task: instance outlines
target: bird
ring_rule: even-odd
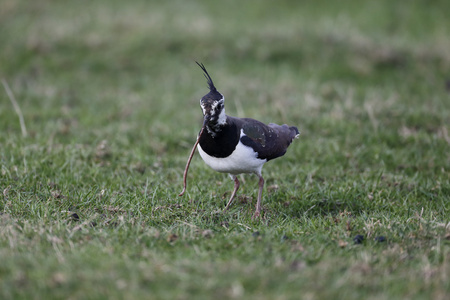
[[[237,175],[242,174],[256,174],[259,178],[259,187],[255,212],[252,218],[261,217],[261,201],[264,184],[264,179],[262,175],[262,167],[266,162],[284,155],[292,141],[301,134],[296,126],[280,125],[272,123],[267,125],[255,119],[234,117],[226,115],[224,103],[225,98],[216,88],[212,79],[205,67],[202,63],[196,62],[198,66],[202,69],[210,91],[199,100],[204,119],[204,126],[199,134],[197,148],[204,162],[213,170],[223,173],[227,173],[234,182],[234,188],[224,210],[228,210],[233,201],[240,186],[240,182]]]

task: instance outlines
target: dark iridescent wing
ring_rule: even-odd
[[[270,160],[281,156],[285,154],[288,147],[292,141],[299,133],[296,127],[291,127],[284,125],[271,124],[267,125],[256,120],[250,119],[239,119],[242,122],[241,127],[244,134],[240,140],[245,145],[253,148],[258,154],[258,158]]]

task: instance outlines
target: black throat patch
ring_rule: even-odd
[[[199,140],[199,144],[205,153],[211,156],[219,158],[224,158],[229,156],[235,150],[240,138],[240,134],[239,130],[235,124],[227,124],[222,126],[220,131],[214,133],[214,137],[210,132],[204,131]]]

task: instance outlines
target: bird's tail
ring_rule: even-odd
[[[291,135],[292,139],[297,138],[299,137],[300,133],[297,127],[293,126],[289,127],[289,128],[291,132]]]

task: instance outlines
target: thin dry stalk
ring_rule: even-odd
[[[24,119],[20,107],[17,102],[6,80],[4,79],[2,79],[2,83],[9,98],[15,110],[17,115],[18,115],[21,128],[22,134],[23,137],[27,137],[27,132]]]
[[[190,155],[187,162],[183,176],[183,189],[179,196],[183,196],[186,190],[187,184],[187,175],[190,163],[195,152],[197,146],[199,142],[201,136],[205,128],[205,123],[204,123],[196,141],[193,147]]]

